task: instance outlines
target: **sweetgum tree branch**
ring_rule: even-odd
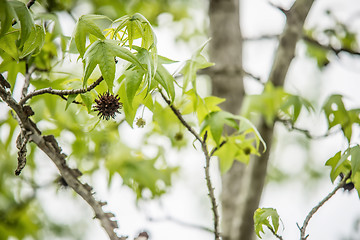
[[[234,215],[232,224],[230,240],[252,240],[254,235],[253,226],[253,215],[259,204],[265,180],[274,129],[274,125],[268,126],[263,120],[257,127],[260,133],[267,144],[267,151],[259,157],[255,156],[250,162],[241,178],[242,182],[240,192],[232,198],[236,200],[236,209],[233,209]],[[285,81],[286,76],[291,63],[295,55],[296,44],[303,36],[303,28],[305,20],[313,4],[314,0],[296,0],[293,5],[286,13],[286,23],[282,34],[280,35],[278,47],[275,54],[272,67],[268,79],[275,86],[283,86]]]
[[[207,139],[207,131],[205,134],[203,140],[199,135],[185,120],[178,109],[172,104],[160,90],[159,92],[164,100],[168,105],[176,116],[180,121],[188,130],[201,144],[202,150],[204,154],[205,158],[205,177],[208,190],[208,194],[211,202],[213,215],[214,215],[214,230],[215,240],[220,240],[220,228],[219,230],[220,219],[218,211],[218,207],[213,185],[210,176],[210,163],[211,155],[208,150],[206,141]]]
[[[37,90],[34,91],[25,96],[19,103],[21,105],[23,105],[29,99],[35,96],[41,95],[46,93],[61,96],[68,95],[85,93],[90,91],[100,84],[103,80],[103,77],[101,76],[93,83],[86,88],[79,89],[65,90],[60,90],[52,89],[51,87]]]
[[[336,48],[332,46],[329,43],[328,45],[322,44],[316,40],[316,39],[309,36],[304,36],[303,38],[306,42],[318,47],[322,48],[323,49],[328,50],[335,53],[337,55],[338,55],[343,52],[356,56],[360,56],[360,52],[353,49],[347,48],[346,47],[340,48]]]
[[[340,183],[323,199],[313,208],[311,210],[307,216],[306,217],[301,228],[300,229],[300,240],[306,240],[308,237],[308,235],[306,235],[306,227],[307,227],[310,220],[314,215],[330,198],[334,196],[337,191],[341,188],[345,186],[346,182],[350,177],[350,173],[345,177],[344,177]]]
[[[0,96],[3,101],[6,102],[9,107],[15,111],[20,125],[24,128],[25,134],[29,136],[29,141],[33,142],[51,159],[58,169],[61,175],[69,186],[88,203],[95,213],[95,218],[98,218],[102,226],[105,230],[111,240],[119,240],[119,238],[114,231],[118,227],[117,222],[113,220],[114,216],[112,213],[104,212],[103,207],[106,203],[98,201],[93,197],[92,187],[85,183],[83,183],[78,179],[81,175],[81,172],[77,169],[73,169],[67,166],[66,161],[66,155],[63,153],[56,140],[53,135],[43,136],[35,123],[30,120],[25,112],[23,107],[11,96],[11,92],[9,92],[2,86],[0,86]]]
[[[314,140],[322,139],[337,133],[341,132],[341,128],[337,129],[338,130],[332,131],[328,130],[327,132],[322,135],[315,135],[311,134],[309,130],[301,128],[295,126],[293,122],[286,120],[281,119],[277,119],[276,122],[280,122],[286,127],[288,131],[297,131],[302,133],[308,138]]]

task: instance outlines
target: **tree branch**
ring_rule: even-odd
[[[351,174],[350,173],[345,177],[344,177],[340,183],[336,186],[332,192],[331,192],[322,200],[312,209],[306,217],[303,223],[303,225],[300,229],[300,239],[302,240],[306,240],[308,237],[308,235],[306,235],[306,227],[307,227],[310,220],[313,216],[330,198],[334,196],[337,191],[345,185],[347,180],[349,179]]]
[[[111,240],[119,240],[119,238],[114,231],[118,227],[117,222],[113,220],[114,216],[112,213],[105,212],[102,208],[106,203],[98,201],[93,197],[92,187],[85,183],[83,183],[78,179],[81,173],[78,169],[73,169],[67,166],[65,158],[67,157],[62,151],[53,135],[43,136],[36,126],[36,124],[29,119],[22,106],[11,96],[11,92],[9,92],[2,86],[0,86],[0,96],[4,102],[6,102],[10,108],[14,110],[18,118],[19,124],[22,125],[26,132],[29,136],[29,140],[33,142],[51,159],[58,169],[61,175],[69,186],[91,206],[95,214],[95,218],[98,218],[102,226],[105,230]]]
[[[39,95],[46,94],[46,93],[60,96],[76,94],[79,94],[91,91],[93,89],[101,83],[102,80],[103,82],[103,77],[101,76],[93,83],[86,88],[69,90],[57,90],[50,88],[52,87],[36,90],[31,93],[30,93],[23,98],[19,103],[21,105],[23,105],[29,99],[35,96]]]
[[[22,92],[21,99],[25,97],[28,91],[28,90],[30,83],[32,73],[36,70],[36,67],[33,65],[29,67],[28,68],[28,64],[26,64],[26,70],[24,84],[22,90]]]
[[[205,158],[205,177],[208,190],[208,194],[212,205],[212,210],[214,217],[214,230],[215,240],[220,240],[220,234],[219,227],[220,223],[219,218],[218,207],[215,195],[214,190],[210,176],[210,160],[211,156],[208,151],[206,142],[207,136],[207,132],[205,132],[203,140],[195,131],[185,120],[177,108],[172,104],[160,90],[160,91],[159,91],[162,97],[180,121],[188,130],[201,144],[202,150],[204,154]]]
[[[271,143],[274,132],[274,125],[269,126],[263,120],[256,126],[268,146],[267,151],[259,157],[254,157],[250,160],[249,164],[241,175],[241,190],[236,196],[232,196],[232,199],[236,199],[236,209],[231,209],[234,213],[231,229],[231,233],[230,240],[239,240],[237,239],[248,240],[253,239],[253,216],[254,212],[258,207],[264,185],[269,157],[271,149]],[[313,4],[314,0],[296,0],[290,9],[286,12],[286,23],[282,34],[280,35],[278,47],[275,54],[272,67],[268,79],[275,86],[283,86],[291,63],[295,55],[295,51],[297,43],[303,36],[303,29],[305,20]]]
[[[201,225],[189,223],[173,217],[171,216],[165,216],[165,218],[163,219],[158,219],[150,217],[146,218],[150,221],[156,222],[157,221],[170,221],[183,226],[193,228],[202,230],[207,232],[214,233],[214,230],[211,229],[207,227]]]
[[[303,39],[307,42],[311,44],[326,50],[332,51],[333,52],[337,55],[342,52],[345,52],[351,54],[351,55],[360,56],[360,52],[349,48],[335,48],[329,44],[330,45],[325,45],[320,43],[315,39],[309,36],[304,36]]]
[[[341,132],[341,129],[339,129],[336,131],[330,131],[328,130],[325,134],[321,135],[312,135],[309,130],[296,127],[291,121],[279,119],[277,119],[274,121],[283,123],[283,125],[289,130],[287,131],[292,131],[294,130],[302,133],[308,138],[314,140],[316,140],[324,138],[337,133]]]

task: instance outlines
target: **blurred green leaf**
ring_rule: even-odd
[[[18,39],[19,35],[19,31],[14,31],[4,34],[0,39],[0,48],[2,49],[14,59],[17,61],[19,60],[19,56],[18,49],[16,45],[16,40]]]
[[[0,37],[8,31],[12,24],[13,18],[16,14],[14,10],[9,1],[5,0],[0,0],[0,6],[2,6],[0,9],[0,18],[1,26]]]
[[[25,3],[18,1],[9,1],[10,4],[16,13],[16,18],[18,22],[17,24],[20,24],[21,31],[20,35],[19,44],[20,48],[22,46],[28,38],[30,36],[31,32],[35,27],[34,21]]]
[[[275,233],[277,233],[279,226],[279,216],[276,210],[277,209],[269,208],[259,208],[255,211],[254,216],[254,224],[255,232],[259,238],[262,238],[259,232],[264,233],[263,227],[264,225],[270,229]],[[270,222],[270,217],[271,219],[271,225]]]
[[[207,44],[210,40],[208,40],[196,51],[193,54],[190,60],[187,61],[181,72],[184,76],[183,91],[184,93],[187,89],[188,84],[191,83],[193,88],[196,94],[196,74],[199,69],[203,69],[214,65],[214,63],[208,62],[205,57],[201,54],[203,50]]]
[[[28,39],[25,42],[21,53],[19,57],[22,58],[30,54],[34,54],[38,53],[43,46],[45,41],[45,35],[44,28],[40,25],[38,25],[36,24],[34,29],[31,32]]]

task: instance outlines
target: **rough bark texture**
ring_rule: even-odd
[[[53,162],[55,164],[66,183],[79,195],[91,206],[95,214],[94,218],[98,218],[102,226],[111,240],[118,240],[120,239],[114,231],[118,227],[117,223],[114,219],[115,216],[112,213],[103,211],[103,207],[106,203],[96,200],[93,195],[92,187],[85,183],[82,183],[79,179],[81,172],[77,169],[70,168],[66,163],[66,155],[62,151],[53,135],[49,135],[45,136],[41,134],[35,123],[31,121],[21,105],[12,97],[10,92],[5,89],[1,83],[0,88],[0,99],[7,103],[9,107],[15,111],[19,124],[22,128],[23,134],[29,136],[29,140],[36,144]],[[1,74],[0,77],[5,80]]]
[[[210,26],[210,30],[212,39],[210,42],[210,60],[216,64],[211,70],[210,74],[213,84],[213,94],[220,97],[224,97],[228,100],[221,106],[226,110],[233,113],[238,113],[240,109],[241,103],[244,93],[242,78],[242,38],[240,30],[239,15],[239,0],[210,0],[209,6]],[[231,170],[222,177],[222,194],[221,198],[222,204],[222,215],[221,232],[224,240],[229,239],[230,235],[233,212],[235,208],[235,196],[238,196],[240,187],[237,181],[242,177],[243,166],[237,161]]]
[[[211,73],[213,84],[213,94],[218,96],[227,98],[226,102],[223,106],[224,109],[233,113],[237,113],[240,109],[244,93],[242,79],[242,63],[241,59],[242,49],[242,43],[239,20],[239,0],[210,0],[210,6],[209,11],[211,35],[212,39],[210,47],[210,53],[211,61],[216,63],[215,69]],[[268,160],[271,147],[273,132],[273,126],[267,126],[263,121],[257,126],[268,146],[267,152],[258,157],[252,159],[247,167],[237,162],[236,161],[232,167],[222,178],[222,235],[224,240],[248,240],[252,239],[254,235],[253,226],[253,214],[259,204],[265,180]],[[287,20],[283,33],[280,38],[278,48],[275,54],[273,65],[268,80],[272,82],[276,86],[283,86],[291,62],[295,55],[296,42],[302,37],[303,27],[306,17],[313,3],[313,0],[297,0],[289,11],[286,12]]]

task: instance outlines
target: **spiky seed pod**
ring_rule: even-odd
[[[95,99],[96,104],[94,107],[94,111],[99,111],[98,116],[103,119],[105,120],[109,120],[111,116],[114,120],[116,113],[120,113],[118,110],[122,108],[122,104],[119,100],[121,99],[118,95],[114,95],[108,92],[104,93],[99,95],[97,99]]]

